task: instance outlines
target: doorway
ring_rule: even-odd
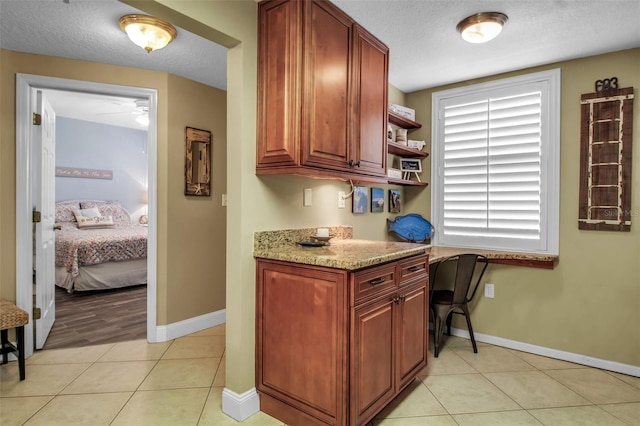
[[[36,98],[35,93],[39,90],[54,90],[90,93],[100,95],[134,97],[148,101],[149,126],[147,134],[148,170],[147,174],[148,190],[148,223],[147,258],[147,315],[146,324],[148,341],[153,342],[157,341],[156,321],[156,275],[157,231],[156,227],[157,149],[157,93],[155,89],[124,86],[22,74],[18,74],[16,80],[16,255],[17,259],[16,272],[16,300],[18,305],[29,312],[33,312],[34,287],[32,283],[33,261],[32,220],[34,177],[31,172],[31,160],[37,147],[33,144],[32,114],[36,109]],[[35,348],[33,336],[34,324],[33,318],[25,328],[26,357],[30,356]]]

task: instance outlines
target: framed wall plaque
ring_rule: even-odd
[[[185,134],[185,195],[206,196],[210,196],[211,166],[211,151],[212,137],[211,132],[204,130],[186,127]]]
[[[581,96],[580,164],[579,217],[578,221],[579,229],[590,230],[629,231],[631,224],[631,178],[632,148],[633,88],[598,91]]]

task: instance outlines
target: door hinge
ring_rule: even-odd
[[[33,279],[32,283],[35,284],[36,284],[36,269],[33,269],[33,273],[32,275]]]
[[[37,113],[33,113],[33,125],[41,125],[42,118],[41,114]]]
[[[34,320],[38,320],[41,319],[41,309],[37,307],[34,307],[33,310],[33,318]]]
[[[32,222],[35,223],[40,223],[41,221],[41,212],[37,211],[34,210],[33,213],[32,218]]]

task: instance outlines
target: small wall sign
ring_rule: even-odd
[[[79,178],[98,179],[113,180],[113,171],[109,170],[92,169],[65,167],[56,166],[55,173],[55,177],[70,177]]]

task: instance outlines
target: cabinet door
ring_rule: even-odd
[[[305,8],[304,18],[305,38],[304,46],[302,132],[301,144],[303,165],[338,170],[349,170],[348,162],[354,158],[349,147],[349,80],[351,65],[350,47],[352,26],[352,20],[329,2],[312,1],[303,3]]]
[[[359,172],[382,176],[386,176],[387,148],[386,140],[388,85],[388,48],[360,26],[356,24],[354,28],[353,47],[355,57],[352,90],[352,109],[354,128],[354,145],[357,169]]]
[[[257,270],[256,331],[256,377],[258,390],[327,424],[342,424],[346,416],[346,400],[344,391],[348,377],[347,366],[347,331],[348,321],[346,272],[342,271],[267,261],[259,261]],[[287,417],[287,410],[283,412],[268,412],[278,418]]]
[[[299,156],[299,134],[300,112],[298,101],[301,69],[300,65],[301,39],[301,1],[273,1],[259,3],[258,62],[258,102],[257,151],[256,168],[297,165]]]
[[[401,301],[398,305],[397,340],[397,367],[398,389],[404,388],[426,364],[427,359],[428,331],[428,291],[424,281],[422,283],[400,290],[400,297]]]
[[[350,425],[362,424],[370,419],[392,399],[395,394],[394,365],[396,352],[394,334],[396,304],[393,300],[395,295],[391,294],[380,300],[352,309],[352,344],[350,356],[351,361],[350,418]]]

